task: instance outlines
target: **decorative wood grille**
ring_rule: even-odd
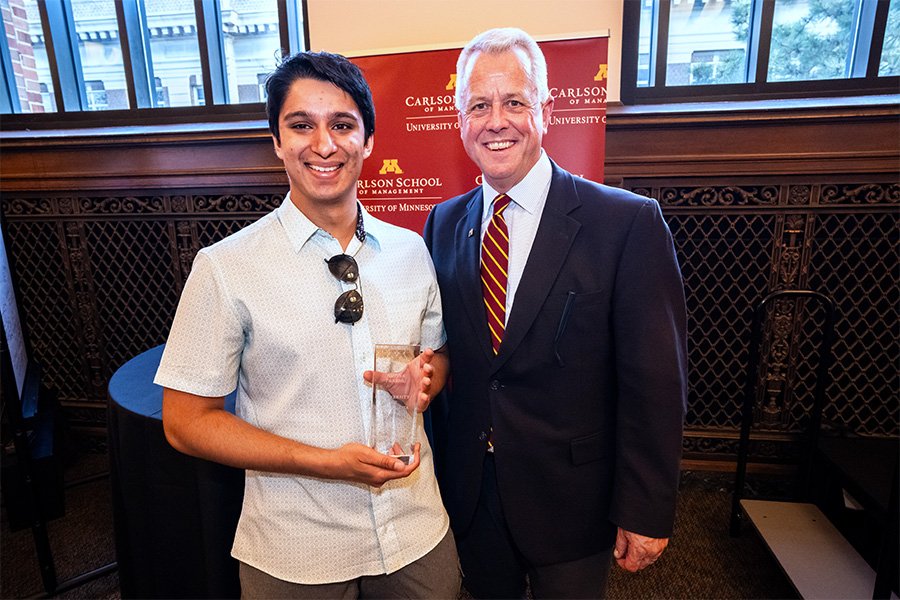
[[[894,182],[832,183],[769,182],[752,185],[661,185],[655,182],[628,181],[629,189],[659,199],[674,237],[686,288],[689,316],[689,408],[686,425],[685,456],[697,458],[732,458],[735,453],[753,307],[771,290],[807,287],[830,295],[837,304],[835,359],[824,417],[827,427],[862,435],[897,436],[900,407],[900,314],[900,218],[900,185]],[[44,365],[46,380],[59,391],[72,425],[101,433],[105,428],[106,387],[111,374],[130,357],[165,341],[185,279],[197,250],[227,236],[275,208],[283,199],[284,188],[227,194],[198,191],[113,197],[101,194],[72,196],[3,195],[2,200],[8,247],[25,323],[35,358]],[[756,456],[777,458],[794,442],[811,404],[819,318],[800,302],[776,302],[764,338],[756,417],[771,436],[756,445]]]
[[[631,185],[630,189],[659,199],[673,234],[684,278],[689,316],[689,408],[686,424],[685,453],[686,457],[734,457],[746,376],[753,309],[771,290],[809,288],[829,295],[836,303],[834,359],[823,418],[824,427],[840,433],[897,437],[900,408],[900,226],[900,185],[893,182],[848,184],[802,184],[659,187]],[[809,311],[802,301],[787,300],[774,303],[764,332],[755,416],[756,430],[764,432],[752,451],[760,458],[782,459],[797,452],[797,436],[804,431],[811,406],[823,315],[821,309]]]

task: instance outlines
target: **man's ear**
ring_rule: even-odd
[[[554,98],[550,95],[543,105],[542,108],[542,117],[543,133],[546,134],[548,130],[549,125],[554,103]]]
[[[275,153],[279,159],[284,160],[283,154],[280,142],[273,134],[272,136]]]
[[[373,150],[374,144],[374,132],[368,139],[365,143],[364,147],[363,160],[367,159],[371,154]]]

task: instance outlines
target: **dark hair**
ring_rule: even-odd
[[[266,111],[270,130],[275,138],[280,142],[279,127],[279,118],[284,101],[292,85],[296,80],[306,78],[329,82],[345,92],[353,99],[362,117],[366,142],[375,130],[375,114],[371,91],[359,68],[341,55],[325,52],[312,52],[306,51],[285,58],[266,79]]]

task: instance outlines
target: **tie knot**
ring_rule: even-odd
[[[508,195],[504,194],[499,194],[494,200],[493,215],[501,215],[505,209],[510,205],[511,199]]]

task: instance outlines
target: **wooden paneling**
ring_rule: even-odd
[[[658,178],[767,176],[780,175],[832,175],[846,173],[896,173],[900,164],[900,111],[896,104],[879,104],[837,108],[807,107],[777,108],[766,102],[766,108],[745,108],[728,111],[706,112],[669,107],[666,112],[648,112],[646,108],[611,108],[607,119],[606,180],[616,184],[628,178]]]
[[[260,121],[246,128],[221,131],[186,130],[178,132],[151,134],[133,133],[127,130],[111,130],[106,134],[4,138],[0,144],[2,183],[2,191],[55,191],[165,189],[226,186],[231,187],[288,183],[282,165],[274,153],[272,141],[264,122]]]

